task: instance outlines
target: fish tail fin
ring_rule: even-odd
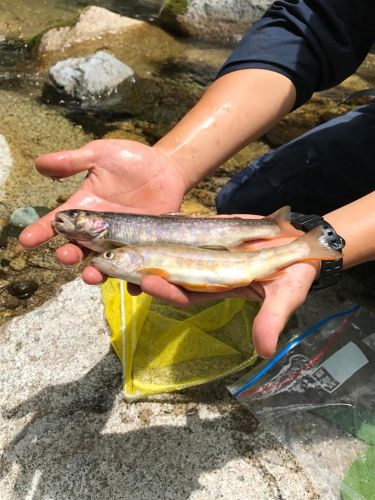
[[[268,216],[268,217],[276,222],[279,226],[281,230],[280,237],[299,237],[300,233],[291,223],[291,206],[284,206],[275,212]]]
[[[324,260],[335,260],[340,258],[343,256],[342,252],[331,248],[325,240],[324,236],[324,232],[322,228],[318,226],[296,240],[295,239],[295,243],[304,242],[308,244],[309,248],[309,256],[305,260],[315,259]]]

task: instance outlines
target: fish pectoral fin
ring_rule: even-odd
[[[263,281],[261,282],[268,281],[272,281],[280,278],[284,276],[285,275],[285,271],[283,270],[278,270],[271,274],[264,277],[260,277],[255,280],[258,281]]]
[[[219,245],[199,245],[199,248],[209,249],[211,250],[226,251],[228,250],[227,247]]]
[[[178,282],[173,283],[189,291],[196,292],[222,292],[232,290],[233,288],[232,286],[228,286],[219,284],[198,284]]]
[[[169,277],[170,277],[170,273],[169,273],[163,269],[154,267],[156,268],[145,268],[142,270],[142,274],[143,276],[150,275],[154,275],[159,276],[166,279]]]
[[[263,247],[262,246],[262,242],[264,242],[264,240],[260,239],[261,240],[247,241],[246,241],[238,245],[231,247],[228,248],[229,251],[234,252],[250,252],[258,250]]]
[[[120,242],[117,240],[113,240],[107,239],[106,241],[110,247],[110,248],[119,247],[124,247],[129,246],[128,244],[121,242]]]
[[[286,245],[290,243],[296,239],[296,235],[286,236],[277,236],[273,238],[261,238],[253,240],[248,240],[236,246],[229,248],[230,251],[241,252],[251,252],[260,250],[265,248],[276,247]]]

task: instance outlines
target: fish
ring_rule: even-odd
[[[321,227],[317,227],[286,245],[268,248],[248,253],[238,252],[224,252],[202,248],[164,244],[152,244],[128,246],[112,249],[94,257],[91,262],[94,267],[108,276],[118,278],[136,284],[140,284],[143,277],[147,275],[156,275],[164,278],[171,283],[178,285],[190,291],[209,292],[224,291],[246,286],[255,281],[264,281],[276,279],[282,275],[282,269],[292,263],[316,259],[323,260],[335,260],[342,257],[342,253],[331,248],[325,240],[324,233]]]
[[[57,212],[52,224],[56,232],[93,250],[99,252],[125,245],[133,245],[153,243],[182,245],[215,249],[234,250],[239,249],[244,242],[251,240],[266,239],[280,237],[291,234],[296,235],[296,231],[290,223],[290,207],[286,206],[280,209],[269,217],[261,218],[221,217],[210,217],[190,216],[182,214],[172,214],[154,215],[108,212],[102,212],[74,209]]]

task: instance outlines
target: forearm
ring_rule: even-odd
[[[375,205],[375,191],[356,201],[326,215],[325,218],[346,241],[346,245],[344,249],[344,268],[352,267],[363,262],[375,259],[375,219],[374,215]]]
[[[272,71],[256,69],[246,69],[227,74],[215,81],[208,89],[193,109],[165,136],[153,147],[165,154],[172,161],[184,180],[187,191],[204,177],[243,147],[263,134],[292,109],[295,99],[295,88],[291,81],[284,76]]]

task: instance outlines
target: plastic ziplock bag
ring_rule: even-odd
[[[271,359],[260,364],[257,368],[228,388],[237,399],[245,404],[279,441],[292,451],[308,474],[318,494],[325,499],[343,498],[348,499],[375,499],[375,318],[369,311],[354,305],[348,310],[334,314],[322,320],[299,337],[293,339]]]
[[[211,381],[249,366],[257,359],[251,340],[252,322],[259,309],[259,304],[239,299],[227,299],[183,308],[173,307],[144,294],[132,297],[127,291],[125,282],[115,279],[108,279],[102,286],[102,295],[106,316],[112,335],[112,344],[123,365],[123,390],[127,400],[137,399],[144,396],[177,390]]]

